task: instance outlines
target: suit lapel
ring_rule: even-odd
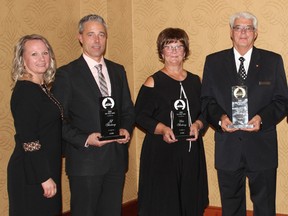
[[[233,48],[229,50],[228,49],[227,55],[225,60],[225,64],[226,70],[223,71],[227,71],[227,74],[225,76],[228,81],[231,85],[232,86],[237,85],[237,71],[235,61],[234,53]]]
[[[248,72],[247,81],[247,85],[250,86],[255,85],[256,82],[257,84],[258,77],[258,73],[260,66],[260,54],[258,49],[254,47],[252,53],[249,67]]]
[[[110,63],[110,62],[105,59],[104,59],[107,69],[110,80],[111,86],[111,95],[112,97],[115,90],[115,77],[113,71],[113,67]]]
[[[102,95],[96,81],[95,80],[92,73],[85,60],[82,55],[79,59],[79,70],[82,74],[85,81],[88,85],[95,97],[97,98]]]

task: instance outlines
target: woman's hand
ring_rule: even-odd
[[[196,120],[190,127],[190,134],[188,134],[195,137],[191,138],[188,138],[187,141],[193,141],[197,140],[199,135],[199,131],[203,128],[203,124],[200,120]]]
[[[170,143],[168,144],[173,143],[179,141],[176,139],[172,129],[168,127],[164,127],[166,128],[163,128],[163,133],[162,131],[163,136],[163,140],[168,143]]]
[[[166,126],[166,125],[162,123],[158,123],[155,129],[154,133],[157,134],[161,135],[163,136],[163,140],[168,143],[173,143],[178,141],[175,137],[175,136],[171,128]]]
[[[52,198],[57,193],[57,189],[56,184],[52,178],[49,178],[48,180],[42,183],[41,184],[44,191],[44,192],[43,196],[47,198]]]
[[[122,139],[118,139],[117,142],[120,144],[125,144],[129,142],[130,140],[130,136],[129,132],[125,129],[120,129],[119,131],[119,135],[123,135],[126,136]]]

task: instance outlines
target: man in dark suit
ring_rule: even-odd
[[[223,216],[246,216],[246,190],[245,185],[247,176],[249,182],[250,193],[255,216],[275,216],[276,175],[278,163],[277,142],[276,125],[285,115],[285,106],[288,98],[286,78],[281,56],[272,52],[254,47],[254,42],[258,36],[257,27],[257,19],[253,14],[246,12],[242,12],[233,15],[230,19],[230,34],[233,44],[233,48],[221,51],[207,56],[204,68],[202,87],[202,110],[208,121],[212,125],[215,130],[215,165],[217,172],[221,198]],[[241,126],[233,127],[232,100],[232,86],[247,86],[248,104],[248,121]],[[245,57],[244,65],[241,66],[240,57]],[[244,69],[244,75],[238,74],[239,68],[242,73]],[[245,111],[245,102],[243,107]]]
[[[79,23],[79,33],[78,38],[83,50],[83,54],[77,59],[62,67],[57,70],[55,82],[53,86],[53,93],[60,101],[64,108],[63,139],[66,143],[65,156],[66,154],[66,170],[69,180],[71,195],[71,212],[73,216],[121,216],[122,195],[125,176],[127,170],[128,152],[127,142],[129,142],[134,123],[134,110],[127,81],[126,73],[123,66],[108,60],[103,57],[106,48],[107,32],[107,27],[105,22],[101,16],[91,14],[82,18]],[[117,109],[119,124],[119,133],[124,138],[100,141],[101,136],[100,109],[100,97],[109,95],[113,98]],[[97,77],[101,71],[104,77]],[[101,64],[100,70],[95,67]],[[103,93],[103,79],[105,84]]]

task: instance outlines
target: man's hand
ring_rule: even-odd
[[[116,141],[120,144],[125,144],[129,142],[130,140],[130,136],[129,132],[125,129],[120,129],[119,131],[119,135],[123,135],[126,136],[122,139],[117,139]]]
[[[243,128],[240,130],[251,132],[258,132],[260,130],[261,126],[262,119],[261,118],[259,115],[255,115],[248,123],[249,125],[253,125],[253,127],[251,128]]]
[[[109,143],[117,141],[115,140],[109,140],[99,141],[99,138],[101,138],[101,134],[96,132],[91,134],[88,137],[87,141],[88,145],[96,146],[97,147],[101,147]]]
[[[240,129],[234,128],[229,128],[228,126],[233,124],[229,118],[225,113],[223,116],[222,114],[220,121],[221,119],[221,125],[220,125],[222,129],[223,132],[226,132],[231,133],[236,131]]]

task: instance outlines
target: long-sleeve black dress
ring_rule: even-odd
[[[60,185],[61,173],[61,114],[59,105],[50,94],[46,93],[39,85],[29,81],[17,81],[11,97],[11,109],[14,120],[14,124],[16,132],[15,137],[15,148],[8,165],[8,184],[9,206],[9,216],[51,216],[61,214],[61,189]],[[41,184],[50,178],[53,179],[57,185],[57,194],[51,198],[46,198],[43,196],[44,192]]]
[[[208,204],[208,190],[206,164],[203,143],[201,133],[197,141],[191,143],[191,149],[189,152],[189,142],[184,140],[171,144],[166,143],[163,139],[162,135],[155,135],[154,132],[157,124],[161,122],[167,126],[170,126],[170,122],[171,100],[179,99],[180,93],[180,82],[173,79],[159,70],[152,76],[154,80],[154,87],[150,88],[143,85],[137,98],[136,105],[136,122],[146,133],[141,152],[139,186],[138,199],[139,207],[138,212],[139,216],[198,216],[203,215],[204,210]],[[200,78],[192,73],[188,73],[187,77],[181,82],[186,93],[189,104],[191,114],[192,122],[198,119],[205,123],[200,114],[200,97],[201,85]]]

